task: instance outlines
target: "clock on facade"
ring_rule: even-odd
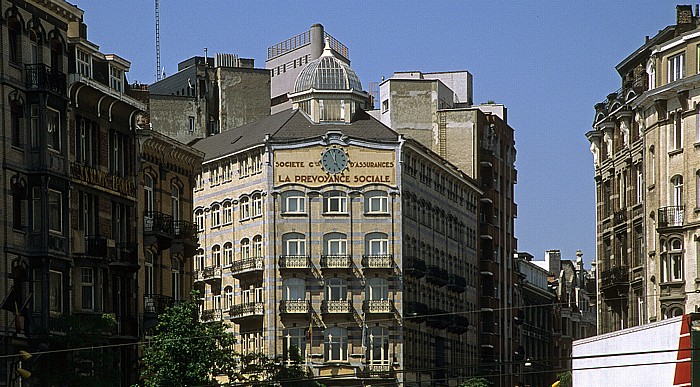
[[[348,157],[344,150],[340,148],[330,148],[325,150],[322,154],[321,165],[324,171],[331,174],[337,174],[343,172],[347,168],[348,162]]]

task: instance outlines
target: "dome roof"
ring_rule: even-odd
[[[300,73],[296,79],[294,87],[294,94],[312,89],[319,90],[352,90],[362,91],[362,87],[359,78],[349,65],[335,57],[328,44],[327,44],[322,55],[317,59],[310,62],[307,65]]]

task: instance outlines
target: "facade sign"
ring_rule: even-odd
[[[110,174],[100,170],[77,163],[73,162],[71,165],[71,177],[85,183],[133,197],[135,197],[136,192],[134,182],[130,181],[118,176]]]
[[[344,147],[337,147],[313,146],[301,149],[283,150],[275,150],[273,167],[275,185],[290,183],[316,187],[328,184],[342,184],[350,186],[362,186],[368,184],[386,184],[392,186],[396,185],[396,161],[395,150],[376,150],[352,146]],[[335,148],[342,149],[348,157],[347,163],[343,162],[343,169],[337,173],[329,173],[327,164],[324,168],[323,156],[328,154],[327,150]]]

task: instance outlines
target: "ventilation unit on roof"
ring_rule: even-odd
[[[215,57],[215,67],[240,67],[240,61],[238,55],[234,54],[217,53]]]

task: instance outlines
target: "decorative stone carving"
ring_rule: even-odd
[[[624,118],[620,120],[620,128],[623,138],[623,143],[625,147],[629,147],[629,136],[630,132],[628,120],[627,118]]]
[[[590,150],[593,156],[594,165],[597,167],[599,164],[599,156],[600,150],[597,139],[591,139],[590,144]]]
[[[613,139],[610,131],[609,130],[605,130],[603,138],[606,144],[606,157],[610,157],[612,156],[613,144]]]

